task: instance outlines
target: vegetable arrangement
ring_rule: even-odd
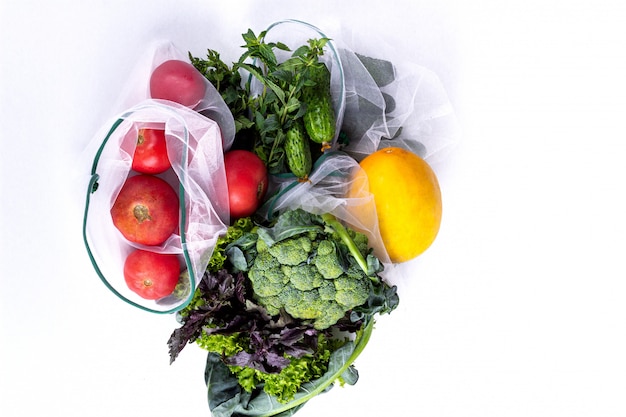
[[[173,332],[168,342],[172,363],[189,341],[209,351],[206,371],[211,407],[214,415],[234,415],[245,412],[252,415],[268,415],[268,405],[276,412],[303,404],[315,394],[304,395],[303,385],[327,388],[337,380],[351,384],[355,383],[358,375],[344,355],[364,346],[363,334],[371,331],[375,314],[389,313],[398,305],[399,299],[395,288],[386,284],[377,274],[383,267],[371,253],[364,236],[346,228],[331,215],[314,215],[298,208],[281,214],[271,226],[258,225],[250,218],[242,218],[235,222],[221,240],[208,269],[190,304],[177,314],[182,326]],[[260,395],[260,389],[272,397]]]
[[[366,236],[345,226],[330,213],[315,214],[299,209],[290,209],[271,221],[260,222],[249,216],[238,216],[218,245],[190,304],[177,314],[181,327],[173,332],[168,342],[172,363],[188,343],[193,342],[209,352],[205,371],[210,407],[214,416],[249,415],[287,415],[300,408],[304,403],[336,382],[354,384],[359,376],[352,363],[368,341],[376,314],[391,313],[400,302],[395,287],[389,286],[379,275],[384,265],[373,255]],[[329,39],[313,39],[297,49],[283,63],[277,60],[274,49],[289,51],[284,43],[264,43],[262,33],[258,37],[250,30],[243,35],[246,51],[230,69],[220,58],[218,51],[208,50],[206,61],[189,55],[191,61],[216,87],[230,107],[238,123],[235,144],[259,157],[271,174],[291,173],[301,181],[307,181],[314,159],[330,148],[335,136],[335,119],[330,90],[330,71],[319,59]],[[240,70],[248,71],[250,79],[242,84]],[[262,86],[260,91],[255,89],[254,82]]]
[[[189,62],[170,58],[153,69],[149,82],[150,98],[174,113],[190,110],[204,116],[201,104],[213,90],[224,103],[234,123],[234,139],[218,157],[218,170],[206,176],[222,176],[227,188],[219,192],[207,186],[207,207],[194,207],[186,201],[196,183],[184,183],[173,155],[175,133],[149,122],[134,126],[131,170],[112,203],[109,215],[127,250],[123,271],[126,287],[144,299],[161,303],[177,301],[176,318],[179,324],[167,339],[171,364],[189,343],[207,351],[205,374],[209,407],[214,417],[257,416],[289,416],[295,414],[307,401],[337,384],[354,385],[359,377],[353,363],[368,343],[377,315],[390,314],[399,304],[398,290],[383,279],[387,260],[377,257],[367,232],[346,222],[330,209],[305,209],[296,204],[273,211],[273,204],[285,191],[279,180],[291,187],[309,184],[319,165],[340,153],[347,134],[337,128],[340,119],[333,104],[331,73],[323,58],[331,40],[320,36],[293,48],[282,42],[266,42],[266,30],[257,35],[250,29],[243,34],[244,52],[237,61],[228,66],[216,50],[208,49],[205,59],[188,54]],[[202,267],[194,281],[187,254],[173,254],[169,242],[186,250],[186,234],[190,212],[211,213],[225,200],[228,212],[214,226],[214,246],[200,255]],[[333,191],[334,198],[366,199],[360,188],[368,185],[362,171],[347,186]],[[380,179],[393,182],[396,195],[420,195],[412,179],[411,188],[402,188],[405,179],[386,178],[383,171]],[[188,150],[186,141],[175,157],[186,162],[203,160]],[[394,236],[388,236],[389,246],[404,251],[407,242],[393,242]],[[359,207],[360,212],[378,210],[379,198],[375,206]],[[97,175],[90,185],[89,196],[98,188]],[[383,182],[379,182],[380,195],[390,188]],[[346,174],[333,170],[329,175],[344,178]],[[380,218],[381,229],[390,226]],[[406,224],[406,219],[397,219],[396,224]],[[179,179],[172,181],[174,170]],[[430,185],[439,190],[432,178]],[[187,130],[177,136],[187,137]]]

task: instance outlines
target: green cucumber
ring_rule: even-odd
[[[290,171],[300,179],[307,179],[312,167],[312,160],[310,147],[308,138],[301,119],[296,119],[287,131],[284,146],[285,153]]]
[[[303,100],[307,107],[303,118],[305,129],[310,139],[314,142],[322,144],[327,144],[333,141],[335,134],[336,117],[333,108],[330,90],[330,73],[327,67],[323,63],[319,63],[309,68],[309,78],[316,84],[303,87]]]

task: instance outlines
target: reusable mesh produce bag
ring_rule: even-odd
[[[207,265],[218,236],[225,231],[229,220],[227,186],[223,163],[223,150],[220,130],[215,122],[186,107],[169,102],[147,100],[123,113],[102,136],[103,140],[94,157],[85,210],[84,229],[85,242],[95,268],[106,285],[121,298],[134,305],[155,312],[172,312],[183,306],[192,294]],[[129,175],[133,175],[131,167],[138,129],[145,127],[164,128],[172,170],[160,175],[179,193],[180,209],[179,233],[172,234],[162,245],[148,247],[127,241],[113,225],[110,210],[122,186]],[[160,253],[172,253],[180,256],[188,273],[181,283],[181,294],[155,302],[142,299],[127,288],[122,274],[125,257],[135,248],[145,249]]]
[[[146,53],[139,58],[133,70],[129,75],[126,84],[121,90],[118,100],[113,109],[113,114],[120,113],[147,99],[151,99],[150,90],[150,77],[155,68],[167,60],[177,60],[189,62],[189,57],[169,41],[157,41],[148,47]],[[205,94],[198,103],[194,105],[192,109],[208,118],[217,122],[221,130],[225,149],[229,149],[233,142],[235,134],[235,123],[229,108],[215,88],[208,80],[204,79],[205,87]]]
[[[440,160],[458,143],[459,135],[454,109],[441,82],[435,73],[421,65],[407,60],[401,52],[379,39],[372,41],[362,34],[346,31],[337,43],[345,76],[345,107],[342,129],[348,141],[342,149],[359,161],[380,148],[391,146],[401,147],[416,153],[431,164]]]
[[[333,108],[336,118],[335,135],[333,144],[335,144],[339,135],[343,121],[343,117],[345,106],[345,85],[344,72],[339,51],[334,40],[330,38],[324,49],[324,54],[318,58],[325,64],[330,73],[330,86]],[[318,28],[306,22],[293,19],[288,19],[273,23],[266,29],[266,33],[264,37],[264,42],[281,42],[288,43],[289,48],[297,48],[308,43],[309,39],[317,39],[328,38],[327,35]],[[287,60],[293,51],[282,51],[278,48],[275,52],[279,61]]]
[[[354,190],[354,176],[360,168],[358,162],[379,149],[390,146],[405,148],[431,162],[445,156],[446,151],[455,145],[458,139],[454,112],[445,91],[436,75],[431,71],[414,63],[403,61],[400,56],[380,58],[375,54],[387,48],[375,48],[370,44],[358,42],[349,37],[349,43],[342,39],[336,40],[344,81],[344,106],[339,137],[332,150],[317,160],[307,181],[301,181],[288,174],[273,176],[271,196],[260,212],[267,218],[288,209],[300,208],[317,213],[330,212],[353,228],[366,234],[375,255],[387,266],[383,275],[389,276],[393,266],[386,251],[380,234],[373,196],[366,189]],[[351,47],[364,48],[364,53],[354,51]],[[359,187],[367,187],[366,183],[359,181]]]
[[[148,86],[151,71],[166,59],[187,59],[170,44],[157,44],[138,64],[120,98],[120,112],[101,128],[91,141],[85,153],[85,158],[92,162],[88,184],[83,227],[84,241],[94,268],[107,287],[121,299],[144,310],[159,313],[175,312],[187,304],[206,268],[218,237],[224,233],[230,221],[226,178],[223,161],[223,153],[230,148],[234,139],[234,121],[230,111],[215,88],[207,80],[205,96],[193,109],[170,101],[150,99]],[[138,131],[142,128],[164,129],[171,169],[157,176],[167,181],[178,193],[180,213],[178,230],[159,246],[146,246],[127,241],[113,224],[110,210],[121,188],[128,177],[136,174],[132,169],[132,161],[137,141]],[[126,258],[134,249],[143,249],[159,253],[177,254],[180,260],[182,273],[177,287],[172,295],[155,301],[143,299],[129,289],[124,280],[123,267]]]
[[[358,197],[352,198],[347,195],[352,186],[354,170],[360,169],[357,161],[345,153],[336,151],[325,153],[316,163],[307,181],[300,181],[291,175],[274,176],[275,193],[258,212],[270,220],[277,213],[292,209],[301,208],[306,211],[317,214],[330,213],[353,228],[367,235],[370,245],[374,249],[374,253],[379,260],[386,264],[390,263],[389,259],[380,235],[373,196],[368,193],[358,193]]]

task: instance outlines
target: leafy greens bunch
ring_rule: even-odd
[[[320,59],[329,38],[314,39],[292,51],[287,45],[281,42],[265,42],[266,30],[257,35],[250,28],[243,36],[245,51],[231,67],[221,59],[219,52],[209,48],[205,59],[188,54],[191,62],[218,90],[234,115],[237,133],[235,146],[249,148],[261,158],[271,174],[292,172],[298,176],[310,170],[311,136],[324,145],[319,150],[325,150],[334,136],[335,115],[330,102],[330,74]],[[291,56],[283,61],[278,61],[277,51],[289,52]],[[295,133],[299,135],[298,139],[287,139]],[[315,118],[313,122],[307,122],[311,118]]]
[[[396,288],[388,285],[379,277],[383,265],[370,253],[365,236],[348,228],[330,214],[313,214],[300,209],[284,211],[270,226],[257,224],[248,219],[242,219],[232,225],[226,235],[221,238],[210,265],[190,304],[177,315],[182,326],[173,332],[168,342],[172,362],[188,342],[192,342],[209,351],[205,376],[208,387],[209,405],[214,416],[254,415],[259,416],[292,415],[311,398],[333,386],[335,382],[354,384],[359,376],[352,363],[366,345],[373,328],[375,314],[390,313],[399,303]],[[264,279],[271,272],[267,268],[261,271],[269,263],[275,266],[271,271],[282,283],[279,287]]]

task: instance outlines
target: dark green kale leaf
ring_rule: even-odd
[[[319,216],[301,209],[287,210],[279,216],[271,227],[260,227],[256,230],[258,235],[269,247],[277,242],[302,234],[311,232],[316,233],[320,233],[324,232],[324,227],[323,222]]]

